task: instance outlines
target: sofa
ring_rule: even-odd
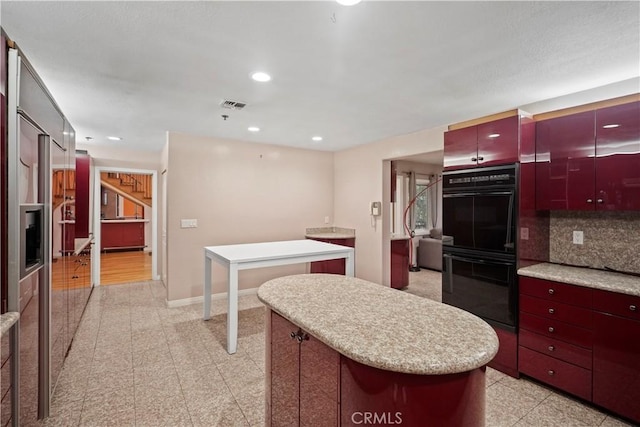
[[[440,271],[442,271],[442,229],[437,228],[430,230],[429,235],[420,238],[418,242],[417,261],[419,267]]]

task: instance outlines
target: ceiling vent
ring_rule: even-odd
[[[246,105],[246,103],[238,102],[237,101],[223,100],[220,105],[222,108],[235,110],[239,110],[243,109]]]

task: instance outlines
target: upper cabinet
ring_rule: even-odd
[[[640,102],[633,102],[539,121],[536,126],[536,209],[543,210],[640,210]]]
[[[75,157],[76,173],[76,179],[75,210],[76,214],[75,221],[75,238],[85,238],[89,237],[90,201],[90,156],[84,152],[76,151]]]
[[[512,116],[448,131],[444,135],[444,170],[462,169],[486,166],[504,165],[517,162],[519,155],[519,135],[520,117],[515,111]]]

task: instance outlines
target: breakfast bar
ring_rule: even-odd
[[[374,421],[378,424],[431,425],[485,425],[485,367],[497,352],[499,343],[494,330],[483,320],[460,309],[355,278],[336,275],[314,274],[282,277],[264,283],[258,290],[258,297],[267,306],[266,323],[266,403],[267,425],[354,425]]]

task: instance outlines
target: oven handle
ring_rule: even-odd
[[[475,258],[470,258],[454,255],[447,254],[443,254],[443,258],[446,258],[454,260],[479,264],[494,265],[511,266],[515,266],[515,262],[501,261],[494,260],[490,260]]]
[[[478,192],[455,193],[443,194],[443,198],[466,197],[476,196],[483,195],[508,195],[512,196],[513,195],[513,191],[496,191],[480,192],[476,191]]]

